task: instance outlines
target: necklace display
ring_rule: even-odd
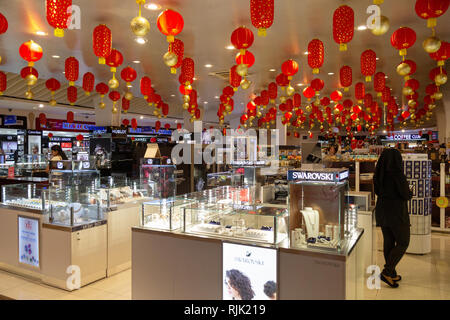
[[[310,207],[305,207],[301,212],[305,221],[306,226],[307,236],[309,238],[317,238],[319,234],[319,214],[317,210],[314,210]]]

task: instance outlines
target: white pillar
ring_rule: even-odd
[[[279,145],[283,146],[286,145],[287,139],[287,126],[283,124],[281,119],[283,114],[279,113],[276,118],[276,129],[278,130],[279,134]]]

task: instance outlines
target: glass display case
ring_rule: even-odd
[[[146,183],[142,183],[140,179],[130,179],[126,177],[114,177],[110,176],[101,178],[100,182],[100,186],[97,191],[100,204],[103,208],[113,209],[122,204],[125,204],[142,200],[148,200],[154,198],[154,194],[156,190],[156,182],[150,181]]]
[[[161,199],[157,199],[143,203],[142,208],[141,227],[171,231],[181,229],[183,225],[183,221],[184,209],[194,204],[194,201],[187,195],[183,196]]]
[[[349,174],[347,169],[318,169],[313,171],[297,169],[299,170],[289,170],[288,174],[289,186],[289,200],[290,218],[291,246],[295,247],[339,250],[344,246],[346,239],[350,238],[357,227],[357,206],[353,205],[350,207],[346,197],[348,193],[348,176]]]
[[[263,206],[259,205],[245,205],[237,203],[225,204],[220,201],[218,203],[210,204],[200,202],[196,202],[195,205],[189,206],[184,209],[184,217],[183,232],[191,234],[208,235],[212,235],[230,239],[238,239],[272,244],[276,244],[282,241],[288,237],[288,213],[287,209]]]
[[[49,181],[50,185],[48,193],[49,204],[48,209],[49,215],[48,219],[50,223],[66,226],[75,226],[95,222],[103,219],[103,213],[100,204],[99,196],[97,191],[100,186],[100,175],[98,171],[93,169],[94,164],[84,161],[58,161],[57,166],[65,169],[52,169],[49,176]]]
[[[214,188],[222,186],[242,186],[244,182],[244,175],[239,173],[234,172],[228,171],[230,172],[225,172],[209,173],[207,176],[207,187],[210,188]]]
[[[42,154],[27,154],[20,156],[15,164],[15,176],[24,176],[29,177],[46,175],[46,171],[48,164],[48,160],[46,155]]]
[[[48,202],[46,193],[48,192],[48,188],[41,187],[36,184],[28,183],[30,184],[20,184],[2,185],[2,203],[3,205],[13,209],[22,209],[35,210],[44,213]]]
[[[151,185],[155,187],[153,195],[158,198],[170,198],[176,196],[176,183],[175,176],[176,166],[167,164],[154,164],[154,159],[142,159],[140,170],[140,176],[142,183]]]

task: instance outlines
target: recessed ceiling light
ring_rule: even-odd
[[[172,94],[171,97],[175,97],[175,94]]]
[[[126,86],[129,88],[130,88],[134,87],[130,84]]]
[[[383,133],[387,133],[387,131],[385,130],[383,130]]]
[[[133,63],[138,64],[141,62],[138,60],[134,60]]]
[[[144,119],[144,116],[140,116],[140,119]]]
[[[387,74],[385,77],[386,78],[388,78]]]
[[[192,79],[195,81],[198,79],[195,77]]]
[[[358,32],[359,31],[363,31],[367,29],[367,26],[363,25],[361,25],[357,27]]]
[[[402,132],[405,132],[404,128],[403,130],[402,128]]]
[[[304,84],[302,83],[298,83],[297,86],[304,86]]]
[[[36,35],[41,36],[45,36],[48,34],[46,32],[42,31],[38,31],[37,30]]]
[[[205,101],[204,104],[208,104],[208,101]]]
[[[44,105],[43,104],[39,104],[39,108],[44,108]]]
[[[379,60],[379,57],[376,57],[376,60]]]
[[[153,10],[154,11],[159,10],[161,9],[161,5],[154,3],[147,3],[149,4],[145,4],[144,7],[149,10]]]
[[[334,73],[333,72],[329,72],[328,75],[334,75]]]
[[[65,74],[65,71],[61,72],[64,74]]]
[[[271,69],[268,71],[273,72],[277,71],[275,70],[277,69]]]
[[[205,67],[208,68],[212,68],[213,65],[210,64],[206,64]]]
[[[232,45],[229,45],[225,47],[227,50],[233,50],[236,48]]]
[[[219,99],[220,97],[219,96],[215,96],[215,99]]]
[[[148,40],[145,38],[141,37],[137,37],[136,39],[135,37],[135,41],[139,44],[143,44],[147,43]]]
[[[305,50],[304,55],[308,55],[309,53],[310,52],[306,51]]]
[[[58,59],[61,57],[58,55],[52,55],[52,58]]]

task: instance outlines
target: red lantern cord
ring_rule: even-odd
[[[371,81],[371,77],[375,74],[376,70],[376,53],[372,50],[365,50],[361,55],[360,64],[361,68],[361,72],[365,77],[366,82],[370,82]]]
[[[180,13],[170,9],[167,9],[160,13],[157,19],[157,26],[160,32],[166,36],[169,43],[174,42],[175,38],[174,37],[182,31],[184,26],[184,22],[183,18]]]
[[[258,29],[258,36],[266,37],[266,29],[270,28],[273,23],[274,19],[274,0],[250,0],[250,6],[251,20],[254,27]]]
[[[105,64],[107,57],[111,54],[112,48],[112,34],[110,29],[106,25],[102,24],[94,28],[93,35],[93,47],[94,53],[99,59],[99,64]]]
[[[95,78],[94,74],[88,72],[84,74],[83,79],[83,90],[85,91],[85,95],[88,96],[90,96],[90,94],[94,89],[95,82]]]
[[[333,15],[333,35],[334,41],[340,45],[340,51],[347,51],[347,43],[351,41],[353,37],[354,33],[354,12],[352,8],[346,5],[343,5],[336,9]]]
[[[64,29],[67,29],[71,17],[72,7],[72,0],[57,0],[59,1],[51,0],[46,0],[46,15],[49,25],[55,28],[54,33],[55,37],[64,37]]]
[[[313,39],[308,45],[308,63],[311,68],[313,68],[313,74],[318,74],[319,72],[319,68],[322,67],[324,60],[324,46],[322,42],[318,39]]]

